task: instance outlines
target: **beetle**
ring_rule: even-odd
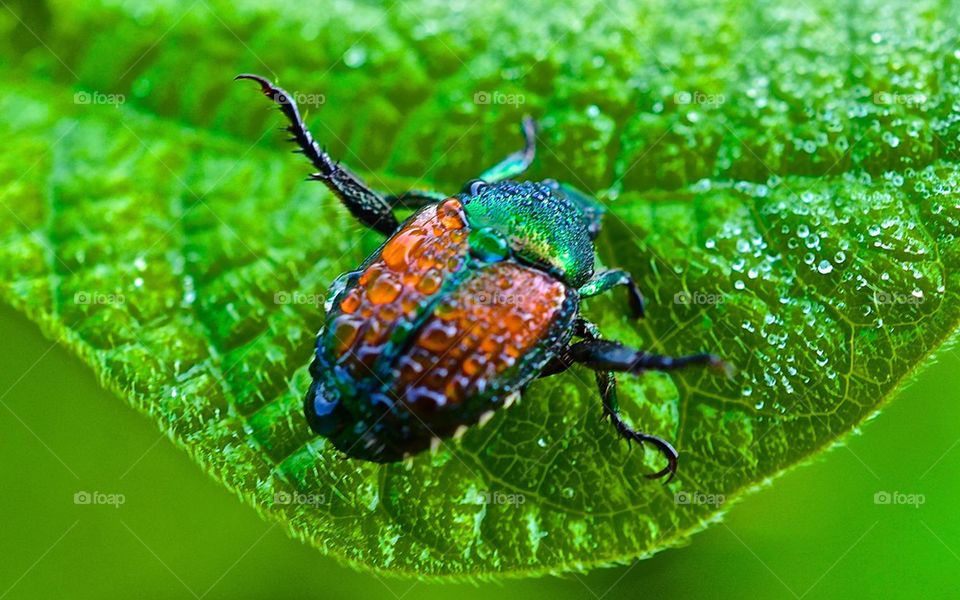
[[[392,196],[378,193],[320,148],[306,126],[292,95],[259,75],[241,74],[236,78],[255,81],[289,121],[286,130],[316,170],[309,178],[324,183],[358,221],[388,238],[357,270],[345,273],[334,281],[327,296],[325,326],[319,330],[310,369],[312,381],[303,403],[309,427],[349,457],[380,463],[400,461],[490,418],[496,409],[510,405],[531,381],[581,364],[595,371],[603,412],[623,439],[652,445],[664,455],[668,464],[649,478],[674,477],[678,462],[677,450],[666,440],[630,427],[621,417],[617,398],[615,372],[638,374],[648,370],[670,371],[694,364],[723,367],[724,363],[711,352],[672,357],[641,351],[601,338],[597,327],[580,315],[580,300],[624,286],[633,316],[643,317],[644,300],[631,274],[621,269],[595,269],[595,246],[604,208],[595,198],[557,180],[515,182],[535,158],[535,122],[527,116],[522,123],[524,146],[472,180],[456,195],[419,190]],[[393,212],[397,207],[416,210],[401,224]]]

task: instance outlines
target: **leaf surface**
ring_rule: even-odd
[[[479,2],[459,9],[417,0],[382,9],[362,3],[236,3],[210,2],[51,2],[47,11],[26,2],[0,14],[3,86],[0,94],[2,205],[0,224],[0,295],[81,356],[108,386],[144,413],[220,482],[294,535],[359,567],[424,576],[496,576],[568,571],[621,562],[682,542],[742,494],[827,447],[867,419],[958,329],[960,272],[959,69],[955,8],[934,2],[876,2],[858,9],[825,1],[786,6],[773,2],[573,2],[568,6]],[[519,115],[531,111],[542,123],[540,158],[531,178],[555,177],[600,194],[610,209],[598,248],[604,263],[632,270],[648,298],[648,318],[631,322],[620,294],[591,301],[586,309],[607,337],[667,354],[716,350],[739,369],[731,380],[697,371],[620,378],[622,404],[633,423],[675,442],[682,455],[679,476],[668,487],[642,477],[660,464],[654,452],[629,451],[603,421],[591,374],[582,369],[535,383],[519,403],[435,454],[387,467],[341,459],[325,441],[311,435],[299,411],[326,286],[376,246],[376,236],[363,232],[320,186],[302,180],[308,168],[284,152],[262,98],[230,78],[245,70],[267,73],[312,106],[313,133],[378,188],[433,187],[451,191],[516,146]]]

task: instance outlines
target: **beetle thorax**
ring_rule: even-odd
[[[594,247],[590,236],[588,219],[579,207],[562,195],[552,193],[549,187],[538,183],[505,181],[484,187],[475,196],[462,195],[465,210],[472,229],[478,233],[477,239],[484,243],[482,236],[497,237],[505,241],[514,255],[523,260],[542,266],[558,275],[573,287],[579,287],[592,277],[594,266]]]

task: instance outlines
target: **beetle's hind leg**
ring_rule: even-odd
[[[261,76],[249,74],[240,74],[235,79],[248,79],[259,83],[262,93],[276,104],[290,123],[285,129],[292,135],[291,140],[299,146],[299,152],[305,155],[317,170],[310,178],[324,183],[341,201],[355,218],[365,225],[386,235],[392,234],[399,225],[389,202],[379,194],[365,185],[360,179],[345,167],[336,162],[322,149],[318,145],[304,123],[293,97],[283,89],[274,85]]]
[[[524,148],[512,153],[495,165],[489,168],[479,175],[479,179],[488,183],[494,183],[515,177],[523,173],[532,163],[535,156],[536,134],[536,123],[529,115],[524,117],[521,123],[521,127],[524,139]]]
[[[581,318],[575,324],[574,334],[584,340],[570,345],[542,370],[541,376],[547,376],[564,371],[574,364],[582,364],[596,371],[596,378],[603,405],[604,417],[609,418],[619,435],[629,441],[650,443],[660,451],[668,461],[668,465],[663,469],[646,477],[659,478],[669,475],[667,483],[674,477],[678,463],[678,453],[670,443],[657,436],[638,431],[625,422],[621,416],[616,389],[615,372],[640,373],[647,370],[669,371],[692,365],[704,365],[712,367],[726,369],[727,365],[717,356],[705,353],[674,357],[663,356],[632,349],[615,342],[600,339],[599,332],[595,325]]]
[[[655,479],[669,475],[666,484],[674,477],[678,464],[678,452],[669,442],[657,436],[641,432],[633,428],[624,421],[620,413],[619,404],[617,395],[615,374],[611,371],[596,371],[596,380],[602,401],[604,418],[608,418],[620,436],[629,442],[633,441],[640,444],[649,443],[658,449],[668,462],[667,466],[655,473],[644,475],[648,478]]]
[[[604,370],[637,374],[650,370],[665,371],[673,371],[692,365],[702,365],[724,370],[728,369],[727,364],[716,355],[708,353],[700,353],[674,357],[655,354],[630,348],[609,340],[591,339],[574,344],[568,348],[569,358],[575,363],[582,364],[596,370]]]

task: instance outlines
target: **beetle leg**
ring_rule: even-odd
[[[512,153],[495,165],[484,171],[478,178],[488,183],[492,183],[513,178],[523,173],[531,164],[535,156],[536,128],[535,122],[529,115],[524,117],[521,123],[521,129],[525,140],[524,148]]]
[[[562,352],[553,358],[542,368],[538,377],[541,378],[561,373],[569,369],[574,363],[573,359],[569,356],[569,346]],[[595,340],[600,339],[599,329],[595,324],[582,317],[578,317],[574,322],[573,327],[573,335],[582,338],[589,340]]]
[[[651,444],[658,449],[668,461],[667,466],[655,473],[644,475],[648,478],[656,479],[669,475],[665,483],[669,483],[675,475],[678,464],[678,452],[669,442],[657,436],[641,432],[633,428],[625,422],[621,416],[617,395],[615,374],[610,371],[596,371],[596,379],[603,405],[603,413],[605,417],[609,418],[620,436],[628,441],[635,441],[641,445],[645,442]]]
[[[671,480],[677,469],[678,454],[671,444],[659,437],[641,432],[630,427],[621,417],[617,398],[615,374],[611,371],[597,370],[595,376],[602,402],[603,410],[603,418],[609,418],[620,436],[628,441],[634,441],[642,445],[645,441],[651,443],[667,458],[668,464],[663,470],[645,476],[652,479],[670,475],[667,482]],[[578,361],[571,349],[580,344],[576,344],[568,348],[544,367],[540,373],[540,377],[545,377],[565,371]]]
[[[728,369],[727,365],[717,356],[705,353],[674,357],[663,356],[632,349],[615,342],[600,339],[596,326],[581,318],[575,324],[575,334],[586,339],[570,346],[543,370],[550,368],[563,370],[574,364],[582,364],[596,371],[596,378],[603,405],[604,416],[609,418],[620,436],[630,441],[651,443],[668,459],[668,465],[662,470],[646,476],[650,478],[658,478],[668,475],[667,483],[673,478],[677,468],[678,453],[670,443],[657,436],[640,432],[626,423],[621,416],[616,391],[615,372],[640,373],[647,370],[669,371],[682,368],[689,365],[698,364]]]
[[[690,365],[704,365],[725,371],[729,370],[727,363],[714,354],[702,353],[673,357],[649,353],[624,346],[619,343],[607,340],[591,339],[574,344],[567,350],[573,362],[585,365],[593,369],[638,374],[648,370],[669,371],[680,369]]]
[[[234,79],[248,79],[257,82],[265,96],[276,103],[281,111],[290,123],[285,129],[292,134],[291,140],[299,145],[298,151],[306,156],[317,170],[309,179],[323,182],[361,223],[386,235],[392,234],[399,225],[390,205],[382,196],[368,187],[353,173],[333,160],[316,142],[304,123],[293,97],[283,89],[272,84],[266,79],[260,76],[249,74],[241,74]]]
[[[628,290],[630,307],[636,318],[644,317],[644,299],[631,274],[621,269],[607,269],[595,274],[592,279],[582,286],[579,290],[580,296],[585,298],[597,295],[619,286],[626,286]]]
[[[399,207],[403,208],[416,209],[429,204],[440,202],[449,197],[449,195],[441,192],[421,190],[412,190],[396,195],[389,195],[384,199],[393,207]]]

